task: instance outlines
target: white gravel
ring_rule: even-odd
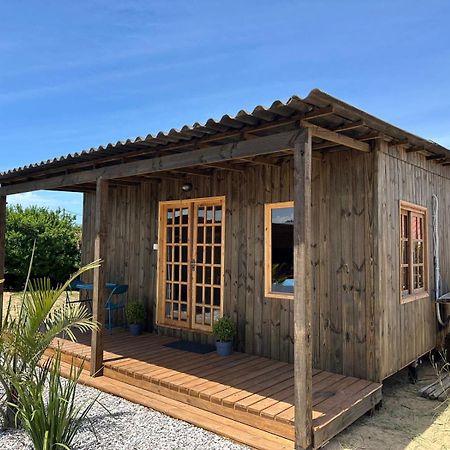
[[[108,394],[102,393],[99,400],[102,405],[96,404],[90,414],[90,424],[86,422],[77,436],[73,450],[187,450],[213,450],[244,450],[248,448],[187,423],[167,416],[156,411]],[[0,450],[33,450],[31,442],[22,430],[0,432]],[[85,386],[79,385],[77,389],[77,400],[84,401],[88,398],[95,398],[98,394],[98,390]],[[91,426],[96,430],[95,434],[91,431]]]

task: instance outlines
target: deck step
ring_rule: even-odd
[[[134,373],[127,370],[119,370],[114,366],[105,361],[103,374],[108,379],[118,381],[126,385],[138,388],[146,392],[150,392],[183,403],[191,405],[197,409],[201,409],[214,414],[246,425],[273,434],[291,441],[295,438],[294,426],[290,423],[279,422],[262,416],[237,409],[232,406],[227,406],[215,403],[190,394],[181,392],[171,387],[164,386],[153,381],[139,377]],[[63,352],[61,356],[63,362],[80,366],[82,359]],[[89,369],[89,360],[83,360],[83,368],[88,371]],[[47,349],[46,353],[47,357],[52,355],[52,349]]]
[[[232,440],[259,450],[294,450],[294,442],[290,440],[239,422],[173,399],[137,387],[105,376],[94,378],[90,377],[87,371],[83,369],[80,379],[80,383],[97,389],[103,392],[121,397],[129,401],[154,409],[177,419],[185,421],[209,431],[226,437]],[[66,377],[70,375],[70,363],[61,362],[61,374]]]

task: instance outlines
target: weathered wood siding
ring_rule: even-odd
[[[226,196],[226,231],[224,312],[234,317],[238,325],[238,349],[284,361],[293,361],[293,306],[291,300],[270,299],[264,297],[264,203],[293,200],[292,160],[285,160],[279,167],[257,166],[238,172],[217,171],[213,177],[192,177],[193,190],[188,194],[181,192],[181,181],[164,179],[160,182],[148,182],[139,187],[119,187],[110,189],[109,232],[107,271],[110,280],[129,284],[129,299],[142,299],[155,314],[157,252],[152,247],[157,241],[158,201],[222,195]],[[367,319],[374,299],[372,270],[373,252],[369,239],[372,235],[373,204],[372,195],[372,156],[354,151],[345,151],[327,155],[313,161],[312,209],[313,213],[313,241],[312,258],[314,362],[315,367],[356,376],[368,376],[372,366],[374,332],[373,320]],[[83,261],[92,260],[93,194],[85,194],[83,238]],[[205,341],[212,340],[211,336],[190,332],[166,329],[166,333],[181,335],[187,338]]]
[[[380,248],[378,290],[380,321],[380,369],[382,378],[389,376],[407,365],[436,346],[442,334],[438,332],[434,302],[434,280],[432,226],[432,195],[436,194],[439,199],[439,216],[441,287],[441,293],[448,292],[450,285],[450,173],[448,168],[427,160],[424,156],[418,153],[408,153],[401,147],[390,146],[386,143],[380,143],[380,150],[378,164],[380,201],[379,206],[379,242]],[[430,296],[404,304],[400,304],[400,284],[399,241],[400,237],[399,204],[402,200],[423,206],[428,209],[428,255],[429,289]]]
[[[313,305],[314,365],[320,368],[348,375],[373,378],[375,329],[372,314],[374,298],[373,273],[373,155],[352,151],[329,153],[320,161],[316,161],[315,169],[313,173],[313,286],[314,296]]]

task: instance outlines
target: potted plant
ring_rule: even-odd
[[[216,343],[216,347],[217,353],[221,356],[229,356],[232,352],[233,339],[235,335],[236,331],[236,326],[233,320],[229,317],[222,317],[215,322],[213,326],[213,334],[217,337]]]
[[[141,334],[142,330],[142,324],[145,318],[145,308],[142,303],[134,302],[129,302],[126,307],[126,317],[129,325],[130,331],[133,336],[137,336]]]

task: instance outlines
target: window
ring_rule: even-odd
[[[294,214],[293,202],[272,203],[265,205],[265,293],[266,297],[279,298],[292,298],[294,290],[293,238]]]
[[[427,210],[423,207],[405,202],[400,202],[400,276],[401,302],[404,303],[427,296],[428,283],[427,260]]]

